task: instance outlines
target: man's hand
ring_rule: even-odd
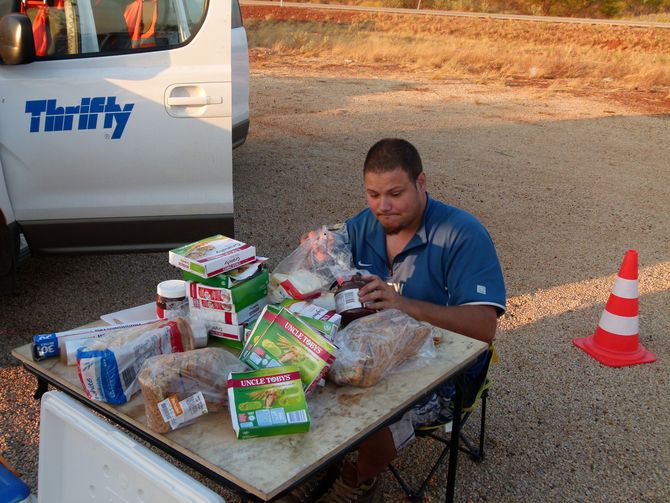
[[[398,294],[393,286],[388,284],[375,275],[370,276],[362,276],[362,279],[367,282],[365,286],[359,289],[359,299],[367,308],[376,310],[389,309],[394,308],[405,312],[404,307],[407,299]]]
[[[386,283],[377,276],[363,276],[362,279],[369,282],[359,290],[359,298],[368,308],[377,310],[395,308],[405,313],[419,321],[424,321],[438,327],[444,328],[487,343],[491,343],[495,335],[497,324],[497,318],[496,307],[489,305],[477,305],[443,306],[404,297],[397,293],[394,287]]]

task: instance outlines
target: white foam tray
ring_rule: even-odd
[[[95,415],[78,402],[62,393],[53,391],[43,395],[41,405],[38,486],[38,503],[114,502],[159,503],[219,503],[224,501],[221,497],[197,481]]]

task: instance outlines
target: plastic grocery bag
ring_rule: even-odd
[[[78,375],[88,398],[118,405],[125,403],[139,390],[137,375],[146,359],[156,355],[187,351],[196,348],[196,341],[188,320],[180,317],[173,320],[160,320],[154,323],[108,333],[99,338],[84,340],[76,353]]]
[[[431,335],[433,326],[415,320],[408,315],[396,309],[387,309],[355,320],[335,334],[334,342],[339,348],[336,359],[329,371],[328,378],[338,384],[366,387],[373,385],[392,372],[411,368],[401,364],[414,357],[412,369],[425,365],[428,358],[436,356]]]
[[[146,360],[138,376],[139,384],[143,394],[148,427],[155,431],[162,433],[190,424],[199,417],[207,413],[225,409],[228,403],[227,394],[227,377],[230,372],[244,371],[249,368],[223,348],[204,348],[186,352],[155,356]]]
[[[269,293],[270,301],[276,303],[288,298],[303,300],[319,297],[320,293],[327,291],[340,276],[351,276],[353,269],[353,263],[351,251],[347,242],[346,233],[328,231],[325,226],[316,231],[310,232],[307,236],[294,251],[281,261],[270,276]]]

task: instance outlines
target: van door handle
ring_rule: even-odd
[[[167,106],[204,106],[212,104],[219,104],[223,103],[223,98],[220,96],[189,96],[185,97],[167,97]]]

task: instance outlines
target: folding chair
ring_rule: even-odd
[[[461,428],[465,425],[470,416],[481,405],[481,415],[478,444],[476,447],[465,435],[462,428],[460,434],[459,451],[466,452],[475,462],[481,462],[484,458],[485,453],[484,449],[485,431],[486,405],[489,389],[491,388],[492,382],[488,376],[491,362],[497,362],[497,356],[492,344],[487,355],[486,370],[481,376],[478,383],[473,383],[471,389],[477,391],[468,393],[468,390],[464,390],[464,402],[461,419]],[[450,436],[443,436],[437,432],[451,433],[452,422],[428,428],[416,429],[415,433],[417,437],[431,438],[445,445],[441,452],[418,489],[412,489],[393,465],[389,465],[389,469],[411,501],[421,501],[424,492],[429,482],[444,460],[450,452]]]

